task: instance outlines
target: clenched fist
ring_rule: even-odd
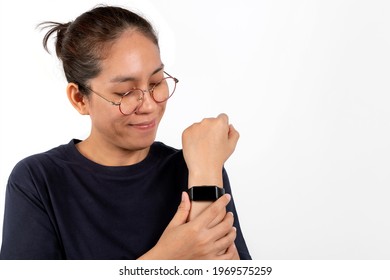
[[[221,177],[220,177],[223,166],[226,161],[234,151],[239,138],[239,134],[229,122],[228,116],[225,114],[221,114],[215,118],[204,118],[201,122],[193,124],[183,132],[182,137],[183,152],[186,163],[189,170],[190,178],[196,178],[196,184],[213,184],[221,186]],[[217,178],[213,178],[217,174]],[[190,181],[188,185],[192,184]]]

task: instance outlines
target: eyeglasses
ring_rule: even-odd
[[[148,92],[152,98],[156,103],[161,103],[165,102],[172,96],[176,89],[176,85],[179,81],[177,78],[173,77],[164,71],[167,76],[158,82],[151,85],[151,86],[148,90],[144,90],[135,88],[123,94],[118,102],[111,101],[99,93],[95,91],[90,88],[86,88],[114,106],[118,106],[121,113],[126,116],[136,112],[143,102],[145,93]]]

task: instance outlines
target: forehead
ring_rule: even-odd
[[[138,31],[128,30],[121,34],[121,35],[107,50],[107,57],[101,61],[101,74],[106,75],[116,75],[120,74],[125,75],[141,75],[144,73],[153,71],[162,64],[160,56],[160,52],[158,46],[150,39]]]

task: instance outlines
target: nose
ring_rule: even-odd
[[[139,96],[137,100],[139,103],[135,111],[135,113],[141,114],[145,113],[149,113],[154,111],[157,105],[157,104],[152,97],[152,92],[149,90],[140,90],[142,91],[142,95]],[[150,94],[145,94],[148,93]]]

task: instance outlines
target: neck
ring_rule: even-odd
[[[96,140],[90,137],[85,140],[77,144],[76,146],[80,153],[87,158],[92,161],[101,165],[106,166],[126,166],[136,164],[140,162],[146,158],[149,152],[150,147],[134,149],[134,150],[125,149],[115,145],[114,144]]]

